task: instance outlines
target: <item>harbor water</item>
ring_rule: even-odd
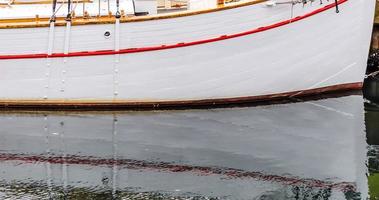
[[[127,112],[58,112],[4,111],[0,113],[0,199],[240,199],[307,199],[311,200],[342,199],[379,199],[379,107],[373,103],[366,102],[360,93],[335,95],[327,97],[266,105],[200,110]]]
[[[379,5],[374,25],[370,56],[364,92],[357,91],[298,99],[293,97],[303,92],[292,95],[288,101],[203,109],[144,111],[49,111],[21,110],[0,110],[0,200],[379,200]],[[208,81],[207,76],[188,92],[201,88],[200,96],[212,90],[201,87],[201,83],[207,82],[216,86],[219,78],[231,71],[234,64],[242,63],[248,57],[255,58],[261,55],[270,61],[280,56],[280,66],[296,65],[281,76],[266,77],[281,68],[273,64],[262,70],[253,69],[235,70],[231,88],[238,89],[242,84],[251,95],[249,86],[262,82],[251,79],[247,72],[265,80],[287,78],[285,82],[293,88],[305,88],[301,85],[292,85],[299,77],[308,83],[306,70],[291,78],[287,75],[310,64],[316,69],[321,69],[318,60],[330,64],[335,55],[345,57],[341,65],[346,68],[335,68],[336,74],[326,79],[322,72],[312,80],[322,76],[321,82],[308,88],[313,89],[321,83],[328,87],[330,80],[350,70],[354,65],[361,66],[365,61],[355,58],[353,45],[360,49],[359,41],[366,41],[369,31],[362,30],[362,34],[338,44],[343,46],[327,48],[331,41],[336,42],[351,35],[366,20],[364,14],[348,15],[348,6],[358,5],[362,12],[372,5],[355,1],[350,4],[339,0],[342,12],[338,16],[334,9],[339,12],[339,5],[312,3],[318,10],[300,10],[294,5],[309,1],[278,2],[284,11],[284,4],[292,5],[291,16],[275,11],[276,2],[264,2],[269,12],[259,7],[255,8],[259,16],[251,21],[246,21],[251,17],[249,7],[228,13],[226,8],[216,16],[212,9],[195,12],[204,13],[209,17],[191,17],[195,21],[176,21],[170,18],[160,26],[143,26],[138,24],[135,29],[120,25],[118,15],[115,24],[114,32],[97,28],[89,28],[81,33],[60,17],[55,24],[64,23],[65,27],[54,28],[55,13],[45,21],[46,28],[50,26],[46,47],[48,54],[35,53],[41,45],[37,44],[40,36],[29,31],[35,45],[27,54],[20,49],[25,38],[18,37],[3,39],[12,54],[3,56],[10,72],[4,83],[18,83],[18,90],[9,92],[10,97],[31,91],[32,77],[44,77],[34,88],[45,88],[42,95],[30,95],[50,100],[49,90],[59,98],[67,97],[63,92],[70,93],[69,87],[80,87],[72,95],[76,100],[82,97],[79,91],[93,90],[95,97],[113,96],[115,100],[120,97],[119,86],[132,89],[131,94],[143,98],[151,95],[139,94],[138,82],[157,63],[145,62],[148,57],[166,67],[159,72],[169,84],[190,73],[176,73],[176,63],[184,59],[183,66],[190,66],[198,57],[197,68],[213,62],[223,70],[207,70],[203,72],[220,74]],[[90,55],[99,55],[100,67],[87,75],[86,64],[75,68],[72,63],[66,64],[66,56],[72,56],[72,61],[89,64]],[[22,74],[23,69],[24,60],[19,58],[34,58],[35,67],[47,57],[48,63]],[[290,56],[284,60],[280,48],[292,46],[293,41],[306,41],[306,38],[316,39],[308,44],[296,42]],[[102,27],[101,23],[114,23],[101,16],[98,21],[88,21],[84,14],[82,24],[99,22],[95,27]],[[124,59],[134,74],[119,71],[119,61]],[[158,79],[141,84],[147,91],[158,83]],[[4,4],[0,5],[9,10],[10,16],[19,16],[8,3]],[[156,99],[176,97],[176,92],[168,92]],[[33,22],[21,24],[13,22],[10,27],[27,27]],[[61,42],[65,53],[55,53],[55,48]],[[133,0],[133,15],[144,15],[150,12],[137,12]],[[106,4],[110,7],[109,1],[99,1],[94,10]],[[164,83],[156,91],[170,90],[168,84]],[[176,24],[196,25],[194,31]],[[100,33],[98,38],[86,37],[85,33]],[[36,15],[36,26],[43,26],[40,15]],[[136,57],[112,56],[121,52],[127,53]],[[196,44],[206,44],[220,52],[213,53],[205,46]],[[251,24],[259,28],[247,31],[244,27]],[[239,37],[254,34],[259,40],[248,43],[254,37]],[[71,7],[67,5],[68,13],[67,21],[71,21]],[[348,79],[336,79],[336,83],[349,83]],[[324,41],[319,39],[324,30],[328,30]],[[266,20],[270,25],[263,25],[255,19]],[[297,38],[290,34],[306,31]],[[153,53],[159,49],[166,49],[167,53]],[[267,82],[266,87],[275,87],[274,82]],[[112,72],[107,71],[108,63],[112,63]],[[235,24],[232,15],[242,21]],[[70,77],[65,73],[70,69],[74,76]],[[83,5],[81,13],[86,13],[85,0]],[[272,30],[265,36],[259,34],[267,30]],[[162,46],[161,41],[175,41]],[[258,45],[264,46],[263,51],[255,49]],[[324,24],[322,19],[331,20],[330,24]],[[134,52],[140,52],[147,57],[137,56]],[[126,39],[119,41],[125,30]],[[119,82],[130,77],[132,82]],[[258,58],[257,66],[265,66]],[[279,87],[272,91],[288,91]],[[138,21],[142,20],[121,18],[121,20]],[[243,89],[235,94],[247,94]],[[304,27],[295,23],[303,20]],[[284,25],[293,27],[287,32]],[[111,50],[103,50],[108,43]],[[341,23],[346,18],[351,24]],[[118,0],[116,15],[120,11]],[[109,87],[100,84],[109,82]],[[349,56],[339,54],[346,51]],[[246,56],[235,56],[238,52]],[[7,61],[18,58],[14,63]],[[18,79],[12,77],[14,71]],[[258,94],[271,94],[265,91]],[[183,57],[191,51],[196,52]],[[66,78],[76,81],[71,83]],[[20,31],[18,35],[27,33]],[[207,34],[212,38],[204,38]],[[275,48],[280,50],[267,51]]]

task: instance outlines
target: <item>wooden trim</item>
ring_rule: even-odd
[[[362,90],[363,82],[357,82],[355,83],[349,83],[330,86],[312,89],[265,95],[229,98],[210,99],[198,100],[187,100],[165,101],[142,101],[106,100],[74,100],[69,99],[65,100],[41,100],[19,99],[0,99],[0,108],[5,109],[17,109],[26,110],[30,109],[49,110],[126,110],[150,110],[173,109],[202,108],[219,107],[231,106],[235,105],[256,103],[281,101],[286,100],[295,100],[299,98],[323,94],[355,90]]]
[[[137,22],[155,20],[175,18],[209,13],[226,10],[247,6],[253,5],[265,2],[268,0],[249,0],[251,1],[221,6],[214,8],[204,10],[196,11],[183,11],[175,13],[160,14],[152,16],[131,16],[133,17],[126,16],[122,16],[121,23]],[[0,19],[0,29],[23,28],[49,27],[49,18],[21,18],[19,19]],[[108,24],[115,23],[115,16],[110,16],[84,17],[80,16],[72,19],[72,25],[78,25],[101,24]],[[66,26],[65,18],[61,17],[56,19],[55,26]]]

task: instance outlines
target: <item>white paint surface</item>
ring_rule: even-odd
[[[114,99],[114,88],[117,83],[117,100],[143,101],[150,100],[194,100],[264,95],[317,88],[347,83],[362,82],[365,72],[374,12],[374,0],[350,0],[340,6],[339,15],[333,9],[291,24],[256,34],[205,44],[172,49],[120,55],[117,67],[117,81],[115,84],[115,55],[103,56],[77,57],[63,58],[51,59],[49,82],[50,88],[45,91],[47,59],[0,60],[0,99],[44,99],[67,99],[110,100]],[[242,32],[291,18],[291,5],[279,5],[269,8],[263,3],[235,9],[199,15],[177,18],[120,24],[120,49],[188,42]],[[0,34],[1,41],[0,54],[14,54],[47,53],[49,28],[1,29]],[[115,49],[114,24],[75,26],[71,28],[70,44],[69,52],[104,50]],[[54,52],[64,52],[64,35],[65,27],[55,27]],[[304,6],[296,5],[293,12],[295,16],[303,15],[323,6],[316,3]],[[110,39],[104,37],[104,31],[111,31]],[[60,91],[63,80],[66,90]]]

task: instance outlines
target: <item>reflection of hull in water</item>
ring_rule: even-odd
[[[379,70],[377,73],[376,71],[376,75],[372,75],[375,74],[375,73],[370,74],[364,81],[363,88],[364,97],[369,100],[375,102],[379,102]]]
[[[379,122],[378,124],[379,116],[379,106],[365,103],[365,121],[367,136],[367,141],[369,145],[368,158],[368,162],[369,174],[368,181],[370,189],[370,199],[379,199],[379,142]]]
[[[37,184],[44,186],[57,187],[66,185],[64,191],[69,187],[73,187],[94,188],[100,188],[104,191],[111,189],[115,191],[128,189],[133,188],[142,188],[148,191],[174,191],[179,194],[182,189],[185,192],[189,187],[197,192],[193,194],[207,194],[209,189],[221,190],[221,188],[227,190],[227,185],[232,184],[243,185],[246,187],[236,191],[243,192],[248,188],[250,192],[245,195],[267,193],[264,188],[269,188],[281,191],[280,194],[287,193],[287,195],[302,195],[311,194],[316,195],[320,193],[331,196],[333,191],[339,195],[358,192],[355,183],[325,181],[313,179],[303,179],[299,177],[283,176],[266,174],[259,172],[253,172],[236,169],[215,167],[209,167],[173,164],[168,163],[121,159],[116,160],[112,159],[102,159],[72,156],[66,157],[60,157],[28,156],[6,155],[2,154],[1,161],[25,162],[30,163],[42,163],[39,168],[45,169],[44,163],[48,163],[49,172],[51,169],[56,176],[51,176],[47,185],[45,180],[36,180]],[[31,176],[25,174],[25,165],[20,165],[17,169],[13,169],[17,177],[23,178]],[[69,172],[76,176],[71,178],[69,182],[64,183],[67,178],[61,178],[64,172],[59,171],[64,167],[69,168]],[[83,175],[93,177],[94,173],[99,182],[93,182],[79,183],[84,180]],[[227,196],[228,192],[222,192],[218,191],[218,195]],[[227,179],[220,182],[219,178],[223,178]],[[90,174],[87,169],[91,169]],[[12,179],[16,178],[12,174]],[[114,179],[116,184],[115,186],[113,181]],[[113,171],[116,167],[117,171]],[[165,186],[161,186],[162,182]],[[211,187],[207,186],[210,183]]]
[[[365,116],[366,128],[368,143],[371,145],[379,145],[379,124],[377,120],[379,119],[379,107],[368,103],[365,103]]]
[[[107,189],[117,191],[133,190],[141,192],[154,191],[167,192],[175,196],[190,195],[232,197],[244,199],[262,195],[294,195],[298,193],[307,193],[306,188],[315,193],[325,193],[333,199],[343,197],[352,193],[360,193],[363,199],[367,194],[367,183],[365,172],[366,145],[363,131],[362,100],[357,95],[342,98],[292,104],[236,109],[223,109],[208,111],[144,112],[136,113],[96,114],[67,113],[65,115],[53,114],[42,115],[36,114],[3,114],[0,119],[2,130],[0,137],[1,154],[0,161],[3,182],[10,183],[14,181],[42,183],[52,188],[57,186],[69,189],[74,187]]]

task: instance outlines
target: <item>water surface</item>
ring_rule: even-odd
[[[361,95],[348,95],[317,100],[271,105],[203,110],[134,112],[0,112],[0,199],[263,199],[356,199],[379,198],[379,108],[371,104],[365,103]]]

